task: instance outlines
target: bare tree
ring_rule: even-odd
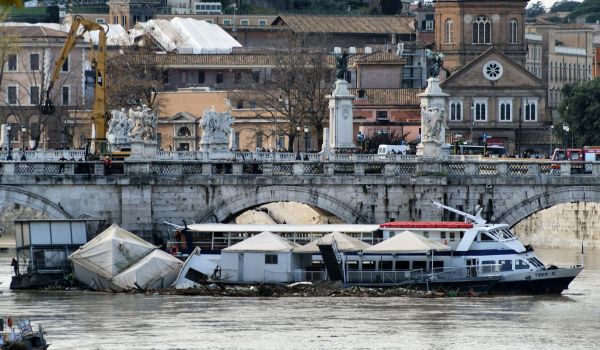
[[[299,134],[297,129],[306,126],[317,135],[320,144],[322,140],[322,133],[327,120],[328,102],[325,96],[333,90],[334,76],[334,68],[333,57],[317,42],[324,42],[318,38],[311,40],[304,36],[290,36],[285,48],[270,54],[273,60],[274,68],[271,74],[271,78],[260,81],[253,74],[245,78],[243,88],[230,94],[232,100],[252,105],[252,109],[256,117],[265,121],[251,127],[256,134],[276,138],[284,135],[289,138],[288,150],[291,151],[296,138]]]
[[[109,56],[107,64],[108,86],[108,105],[109,109],[119,109],[131,105],[139,105],[144,104],[153,109],[159,110],[161,102],[157,100],[158,92],[163,91],[164,81],[166,75],[166,71],[164,67],[166,55],[156,53],[156,48],[152,43],[150,36],[146,34],[143,39],[136,43],[123,43],[117,52]]]
[[[66,100],[62,100],[62,89],[55,89],[51,91],[51,100],[55,101],[60,100],[61,102],[56,108],[55,114],[47,115],[40,113],[41,102],[43,98],[44,87],[48,85],[49,69],[53,64],[48,65],[44,62],[55,62],[55,55],[52,49],[46,45],[30,53],[39,55],[37,59],[37,67],[31,67],[32,63],[26,60],[26,56],[31,61],[31,55],[21,54],[20,67],[26,67],[25,72],[14,79],[7,78],[5,82],[19,87],[19,91],[25,91],[16,99],[16,104],[8,105],[8,111],[17,117],[23,126],[29,126],[27,132],[34,143],[33,150],[46,141],[41,137],[46,135],[48,140],[56,146],[72,146],[75,120],[72,119],[71,113],[79,114],[82,110],[86,109],[84,93],[81,88],[81,82],[76,80],[76,84],[69,85],[69,96]],[[69,62],[69,70],[63,73],[55,83],[55,86],[61,86],[68,85],[74,75],[81,71],[81,66],[73,61]],[[34,121],[38,123],[34,128]]]

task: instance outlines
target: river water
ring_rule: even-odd
[[[36,326],[40,322],[46,330],[51,350],[80,349],[132,350],[139,349],[438,349],[597,349],[600,345],[600,251],[586,253],[586,268],[562,296],[511,296],[423,299],[406,297],[382,298],[231,298],[143,295],[123,295],[75,291],[49,291],[9,292],[11,254],[0,254],[0,315],[29,317]],[[545,263],[573,264],[578,261],[576,251],[541,250],[537,252]]]

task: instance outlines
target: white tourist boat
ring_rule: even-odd
[[[530,246],[525,247],[518,239],[507,224],[489,224],[480,215],[481,209],[475,216],[438,203],[433,202],[436,206],[455,213],[464,217],[466,222],[390,222],[380,226],[384,239],[391,239],[396,235],[408,230],[434,241],[450,246],[451,250],[438,252],[432,260],[434,274],[437,267],[441,271],[448,267],[464,267],[467,274],[473,276],[479,274],[499,273],[500,279],[491,291],[497,292],[537,294],[542,293],[559,293],[568,288],[569,284],[583,270],[583,265],[576,265],[567,267],[547,266],[542,263]],[[395,256],[397,262],[399,257]]]

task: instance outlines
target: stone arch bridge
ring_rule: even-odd
[[[472,213],[477,205],[482,205],[487,219],[513,225],[534,213],[557,204],[571,202],[600,202],[600,164],[587,164],[585,173],[573,175],[570,163],[497,160],[426,160],[403,156],[379,158],[375,155],[336,155],[328,159],[312,158],[306,162],[272,157],[259,159],[250,154],[241,158],[217,161],[203,160],[129,160],[123,163],[114,163],[109,173],[101,163],[44,161],[0,162],[0,209],[14,202],[46,213],[53,218],[78,217],[85,214],[107,219],[138,233],[165,232],[164,221],[179,223],[184,219],[188,222],[226,222],[245,210],[270,202],[293,201],[307,204],[325,210],[349,223],[378,223],[395,220],[457,220],[449,213],[443,213],[431,204],[432,199]]]

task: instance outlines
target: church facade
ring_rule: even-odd
[[[503,145],[509,153],[549,154],[552,148],[551,119],[546,111],[545,87],[543,81],[525,69],[527,49],[524,34],[524,16],[526,1],[514,0],[499,1],[479,0],[438,0],[435,4],[436,36],[436,49],[444,54],[445,73],[440,75],[442,89],[450,96],[446,107],[448,130],[446,134],[447,141],[479,145],[488,144]]]

